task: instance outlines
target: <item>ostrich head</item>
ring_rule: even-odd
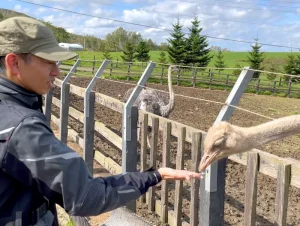
[[[206,137],[204,143],[204,154],[201,160],[199,168],[200,172],[205,170],[210,164],[218,160],[229,156],[233,154],[242,152],[247,150],[247,142],[239,142],[245,137],[243,131],[239,129],[239,127],[230,124],[226,122],[221,122],[213,126],[209,129]]]

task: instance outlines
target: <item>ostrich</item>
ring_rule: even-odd
[[[240,127],[230,124],[227,122],[221,122],[210,128],[205,139],[204,146],[204,155],[201,160],[199,167],[200,172],[205,170],[209,165],[215,161],[229,156],[230,155],[238,153],[245,152],[270,142],[300,133],[300,115],[293,115],[279,118],[266,123],[261,124],[256,126],[248,127]]]
[[[175,65],[171,65],[168,69],[168,83],[169,95],[165,93],[154,90],[148,89],[143,89],[137,98],[133,106],[137,106],[139,110],[140,109],[145,111],[150,112],[159,116],[166,117],[166,119],[170,115],[174,108],[174,92],[172,86],[172,82],[171,73],[176,70],[178,70]],[[126,102],[131,94],[134,88],[129,88],[131,89],[127,90],[124,96],[123,101]],[[149,136],[147,140],[148,146],[149,147],[150,147]],[[139,128],[138,130],[138,139],[139,137]]]

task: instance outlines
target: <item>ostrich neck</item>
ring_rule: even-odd
[[[260,125],[248,128],[246,128],[244,132],[245,132],[247,139],[248,143],[251,147],[255,147],[259,145],[261,145],[280,139],[300,133],[300,115],[292,115],[294,116],[289,116],[280,118]]]
[[[167,105],[163,106],[161,106],[161,114],[163,117],[167,117],[173,109],[174,107],[174,92],[172,86],[172,82],[171,71],[172,71],[171,67],[169,67],[168,72],[168,81],[169,97],[169,103]]]

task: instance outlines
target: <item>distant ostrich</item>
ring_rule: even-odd
[[[154,90],[144,88],[140,93],[133,106],[137,106],[139,110],[140,109],[145,111],[150,112],[159,116],[166,117],[167,119],[171,113],[174,109],[175,104],[174,101],[174,92],[172,86],[172,82],[171,73],[176,70],[178,70],[175,65],[171,65],[168,69],[168,83],[169,95],[165,93]],[[134,89],[135,88],[129,88],[131,89],[127,90],[124,96],[123,101],[126,102]],[[149,137],[147,141],[149,148],[150,146]],[[139,136],[139,129],[138,131],[138,138]]]
[[[199,167],[200,172],[205,170],[209,165],[215,161],[229,156],[233,154],[245,152],[270,142],[300,133],[300,115],[294,115],[276,119],[272,121],[255,126],[249,127],[240,127],[230,124],[227,122],[221,122],[210,128],[205,139],[204,146],[204,155],[201,160]]]

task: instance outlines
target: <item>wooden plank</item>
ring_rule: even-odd
[[[159,122],[158,118],[153,118],[152,121],[152,137],[151,141],[150,158],[150,167],[152,167],[156,168],[157,149],[158,148],[157,143],[158,145],[158,134]],[[149,187],[149,193],[148,191],[149,196],[148,209],[151,211],[155,211],[155,187],[151,187],[150,189]]]
[[[168,122],[164,125],[163,138],[163,144],[162,163],[162,167],[169,167],[170,163],[170,152],[171,132],[171,124],[172,123]],[[167,223],[168,221],[168,182],[167,180],[163,180],[161,186],[161,205],[162,203],[161,212],[161,218],[160,218],[163,223]]]
[[[246,183],[245,200],[244,225],[247,226],[255,226],[256,224],[256,213],[257,193],[257,184],[258,164],[258,154],[256,153],[249,153],[248,155],[248,159],[246,177]]]
[[[199,198],[200,180],[198,179],[193,179],[191,182],[191,192],[190,213],[190,225],[193,226],[198,226],[199,224],[199,216],[198,218],[199,212]],[[193,139],[192,144],[192,150],[191,148],[192,154],[191,171],[195,172],[199,172],[198,168],[199,168],[200,161],[201,155],[201,139],[202,141],[201,133],[197,132],[194,132],[192,138]]]
[[[175,197],[174,210],[175,214],[174,225],[180,226],[181,225],[182,205],[182,199],[183,185],[183,181],[180,180],[179,182],[178,179],[175,183]],[[184,152],[185,146],[186,132],[186,128],[184,127],[183,126],[180,130],[180,134],[178,138],[178,147],[176,159],[176,169],[181,170],[183,169],[184,165]]]
[[[95,96],[95,101],[100,104],[109,108],[120,113],[123,113],[123,109],[125,104],[122,102],[114,98],[104,95],[105,94],[96,93]]]
[[[140,171],[145,171],[147,166],[147,146],[148,128],[148,114],[144,114],[142,119],[141,132],[141,143],[140,160]],[[146,202],[146,195],[144,194],[140,197],[140,201],[144,203]]]
[[[106,125],[100,122],[96,121],[95,122],[95,131],[96,131],[104,137],[110,142],[115,145],[118,149],[122,150],[122,138],[108,128],[107,127]],[[69,115],[73,117],[75,119],[83,123],[84,121],[84,114],[77,110],[71,107],[69,109]],[[60,100],[56,99],[58,98],[53,97],[53,104],[57,106],[58,107],[60,107]]]
[[[281,163],[279,166],[278,170],[277,183],[276,193],[275,206],[275,216],[274,225],[277,226],[286,226],[288,201],[289,187],[290,183],[291,171],[291,164]]]
[[[84,88],[73,85],[70,85],[70,93],[72,93],[80,97],[84,98],[85,92],[86,89]]]
[[[166,123],[169,122],[172,124],[172,128],[171,135],[176,136],[174,137],[179,137],[180,131],[182,127],[185,127],[186,129],[186,141],[190,143],[192,142],[192,133],[194,132],[198,132],[205,133],[207,132],[191,127],[186,125],[169,119],[159,116],[156,115],[149,112],[144,111],[139,109],[140,117],[143,116],[141,115],[147,113],[149,116],[149,120],[148,125],[151,126],[152,124],[152,117],[157,117],[159,120],[159,130],[162,131],[163,131],[164,127],[162,126]]]
[[[294,160],[296,161],[292,161],[289,159],[281,158],[275,155],[256,149],[252,149],[250,152],[255,152],[259,154],[260,161],[259,172],[269,176],[276,179],[277,177],[277,171],[279,166],[282,162],[284,163],[291,164],[291,185],[300,188],[300,161]],[[248,152],[230,156],[228,158],[233,161],[243,165],[247,165],[247,158]]]

